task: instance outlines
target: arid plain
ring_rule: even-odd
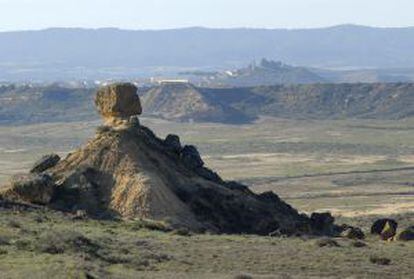
[[[250,236],[187,235],[180,232],[164,232],[162,225],[142,225],[135,222],[124,223],[88,220],[74,221],[53,212],[2,213],[2,241],[9,244],[1,247],[0,269],[7,278],[32,274],[58,278],[62,275],[83,278],[103,277],[132,278],[138,275],[144,278],[281,278],[337,277],[339,272],[350,278],[408,278],[413,271],[414,248],[412,243],[384,242],[368,234],[364,247],[358,247],[357,241],[342,239],[336,240],[340,247],[319,247],[318,238],[281,238]],[[272,190],[302,212],[331,211],[338,221],[359,226],[367,233],[373,220],[381,216],[396,218],[402,227],[412,225],[414,218],[414,149],[414,119],[395,121],[371,120],[293,120],[265,118],[253,124],[239,125],[177,123],[144,117],[142,124],[151,127],[161,138],[171,132],[180,135],[182,143],[197,145],[206,163],[226,179],[243,181],[258,192]],[[0,154],[1,184],[5,183],[11,174],[27,171],[36,159],[46,153],[57,152],[63,156],[92,137],[100,121],[91,122],[47,123],[32,125],[0,127]],[[392,261],[387,265],[379,265],[372,262],[373,257],[384,257]],[[56,246],[64,252],[51,256],[43,252]],[[79,246],[75,240],[86,238],[84,245]],[[118,240],[111,240],[115,234]]]

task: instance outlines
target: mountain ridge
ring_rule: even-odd
[[[139,30],[135,31],[118,29],[70,29],[58,28],[36,31],[0,32],[0,73],[5,79],[42,77],[47,73],[52,73],[58,77],[66,77],[65,71],[69,71],[68,77],[78,76],[93,78],[107,72],[107,77],[113,77],[114,68],[121,68],[124,75],[136,76],[142,67],[167,67],[186,68],[197,67],[202,68],[239,67],[257,59],[264,57],[273,60],[282,60],[288,64],[326,68],[373,68],[414,67],[414,59],[411,54],[414,44],[414,28],[369,28],[357,26],[339,26],[330,28],[308,29],[250,29],[246,28],[230,29],[194,28],[159,30]],[[36,75],[36,70],[44,74]]]

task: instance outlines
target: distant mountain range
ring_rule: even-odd
[[[414,57],[412,53],[414,46],[414,28],[376,28],[348,25],[327,28],[291,30],[283,29],[217,29],[193,28],[152,31],[137,31],[113,29],[52,29],[37,31],[0,32],[0,80],[47,79],[52,80],[72,78],[120,78],[171,73],[191,69],[222,69],[242,66],[265,57],[272,60],[283,61],[287,64],[321,68],[349,69],[392,68],[414,68]]]
[[[186,83],[164,84],[157,87],[139,89],[144,110],[144,116],[150,116],[175,121],[214,122],[235,124],[246,123],[253,121],[261,116],[301,119],[340,119],[353,118],[376,119],[402,119],[414,116],[414,83],[374,83],[344,84],[312,84],[265,86],[237,88],[201,88]],[[0,124],[14,124],[45,122],[74,121],[99,119],[93,105],[94,88],[65,88],[57,86],[36,87],[12,86],[0,86]]]

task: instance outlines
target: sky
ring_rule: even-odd
[[[257,28],[306,28],[323,27],[344,24],[353,24],[386,27],[397,27],[414,26],[414,0],[0,0],[0,31],[25,30],[35,30],[53,27],[78,27],[91,28],[114,27],[125,29],[166,29],[196,26],[219,28],[248,27]]]

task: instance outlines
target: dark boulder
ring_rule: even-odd
[[[32,173],[41,173],[55,166],[60,160],[60,159],[59,155],[55,154],[50,154],[44,156],[36,162],[35,163],[30,171]]]
[[[396,231],[398,227],[398,223],[393,219],[383,218],[384,219],[379,219],[375,221],[371,227],[371,234],[381,235],[387,223],[388,222],[391,227],[392,227],[394,231]]]
[[[180,155],[183,162],[187,167],[194,170],[195,169],[203,167],[204,163],[196,147],[191,145],[186,145],[182,150]]]
[[[391,262],[392,261],[388,258],[373,256],[371,256],[369,260],[370,260],[371,263],[379,265],[389,265]]]
[[[382,240],[391,240],[395,236],[397,231],[396,230],[396,226],[394,226],[394,224],[388,221],[387,221],[380,235],[380,236]]]
[[[414,226],[410,226],[399,233],[397,237],[397,240],[404,241],[410,241],[414,240]]]
[[[343,226],[343,230],[340,234],[341,237],[352,239],[364,239],[365,237],[365,235],[361,229],[356,227],[350,226]]]
[[[52,179],[49,175],[45,174],[23,174],[13,176],[10,181],[10,186],[1,194],[3,198],[10,200],[20,201],[25,202],[36,204],[44,205],[49,203],[53,196],[55,191],[55,185]]]
[[[99,171],[91,167],[83,166],[68,174],[58,187],[51,203],[51,207],[60,210],[72,212],[74,213],[83,211],[92,216],[99,217],[103,217],[109,212],[105,209],[109,201],[105,199],[105,195],[99,186],[99,182],[97,178],[102,174]],[[112,179],[109,176],[104,179]]]
[[[316,213],[312,213],[310,218],[311,220],[311,224],[314,231],[324,234],[333,234],[334,228],[334,222],[335,220],[331,213],[327,212],[322,213],[318,213],[314,212]]]
[[[206,179],[212,181],[220,183],[224,182],[223,181],[219,175],[215,172],[205,167],[202,167],[195,170],[197,174]]]
[[[168,134],[164,141],[165,146],[169,149],[173,151],[178,153],[180,152],[182,148],[179,136],[172,134]]]

